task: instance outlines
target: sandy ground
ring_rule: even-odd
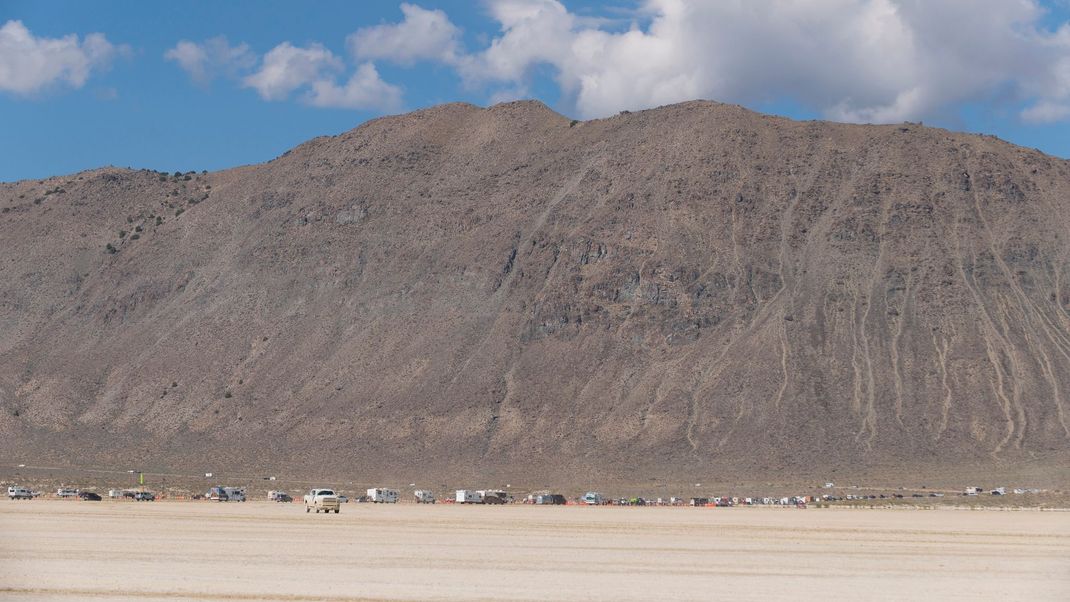
[[[544,600],[557,599],[666,600],[843,598],[912,600],[948,598],[1070,600],[1070,512],[927,510],[504,507],[344,505],[340,515],[306,514],[299,504],[182,502],[157,503],[52,501],[4,502],[0,502],[0,599],[87,600],[133,597],[143,600],[208,599],[241,600]]]

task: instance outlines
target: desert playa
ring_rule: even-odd
[[[0,600],[185,599],[268,600],[544,600],[591,596],[604,600],[814,599],[828,596],[894,600],[947,599],[967,595],[972,599],[1067,600],[1070,596],[1070,512],[985,510],[682,508],[484,507],[346,504],[339,515],[307,515],[299,504],[180,502],[84,502],[78,501],[0,502]]]

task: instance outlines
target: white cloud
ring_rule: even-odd
[[[394,111],[402,106],[400,88],[383,81],[372,63],[368,62],[360,65],[344,86],[339,86],[333,79],[324,79],[313,82],[311,90],[304,99],[311,106],[365,110]]]
[[[23,95],[31,95],[52,86],[65,85],[76,89],[82,87],[93,73],[108,69],[116,56],[130,53],[129,46],[112,44],[102,33],[89,33],[81,42],[75,33],[58,38],[35,37],[21,21],[9,20],[0,28],[0,91]]]
[[[218,36],[199,43],[182,40],[164,54],[165,59],[174,61],[189,74],[193,81],[204,86],[219,74],[233,76],[240,72],[252,68],[256,63],[257,57],[244,43],[231,47],[225,36]]]
[[[284,41],[265,55],[259,70],[243,78],[243,86],[254,88],[264,100],[284,100],[295,90],[328,79],[331,73],[344,71],[344,63],[324,46],[314,43],[305,48],[296,47]]]
[[[428,10],[415,5],[403,3],[400,7],[404,17],[402,22],[395,24],[386,24],[360,29],[347,37],[347,47],[357,60],[384,59],[407,65],[419,60],[437,60],[452,64],[457,58],[461,32],[441,10]]]
[[[502,30],[483,50],[472,54],[451,54],[449,61],[470,85],[485,85],[523,91],[537,68],[550,66],[565,99],[580,116],[591,117],[696,98],[753,104],[788,98],[837,120],[891,122],[932,116],[953,108],[957,103],[980,100],[1009,92],[1017,102],[1030,103],[1022,118],[1034,121],[1068,118],[1070,106],[1070,25],[1054,33],[1043,29],[1044,10],[1037,0],[751,0],[745,1],[647,0],[640,9],[641,22],[624,31],[606,28],[598,20],[573,15],[558,0],[491,0],[488,8]]]

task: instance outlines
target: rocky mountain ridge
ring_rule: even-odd
[[[911,124],[872,126],[792,121],[698,100],[589,122],[574,122],[533,101],[486,107],[455,104],[374,120],[340,136],[317,138],[268,163],[212,173],[173,174],[108,168],[45,180],[0,184],[0,233],[7,253],[0,265],[0,457],[75,465],[139,464],[195,471],[205,466],[392,478],[497,475],[564,483],[744,475],[759,479],[804,474],[1024,469],[1062,479],[1070,456],[1070,291],[1067,287],[1070,163],[1000,141]]]

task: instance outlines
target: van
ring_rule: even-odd
[[[604,498],[600,493],[594,492],[587,492],[582,499],[585,504],[590,505],[600,505],[604,503]]]

